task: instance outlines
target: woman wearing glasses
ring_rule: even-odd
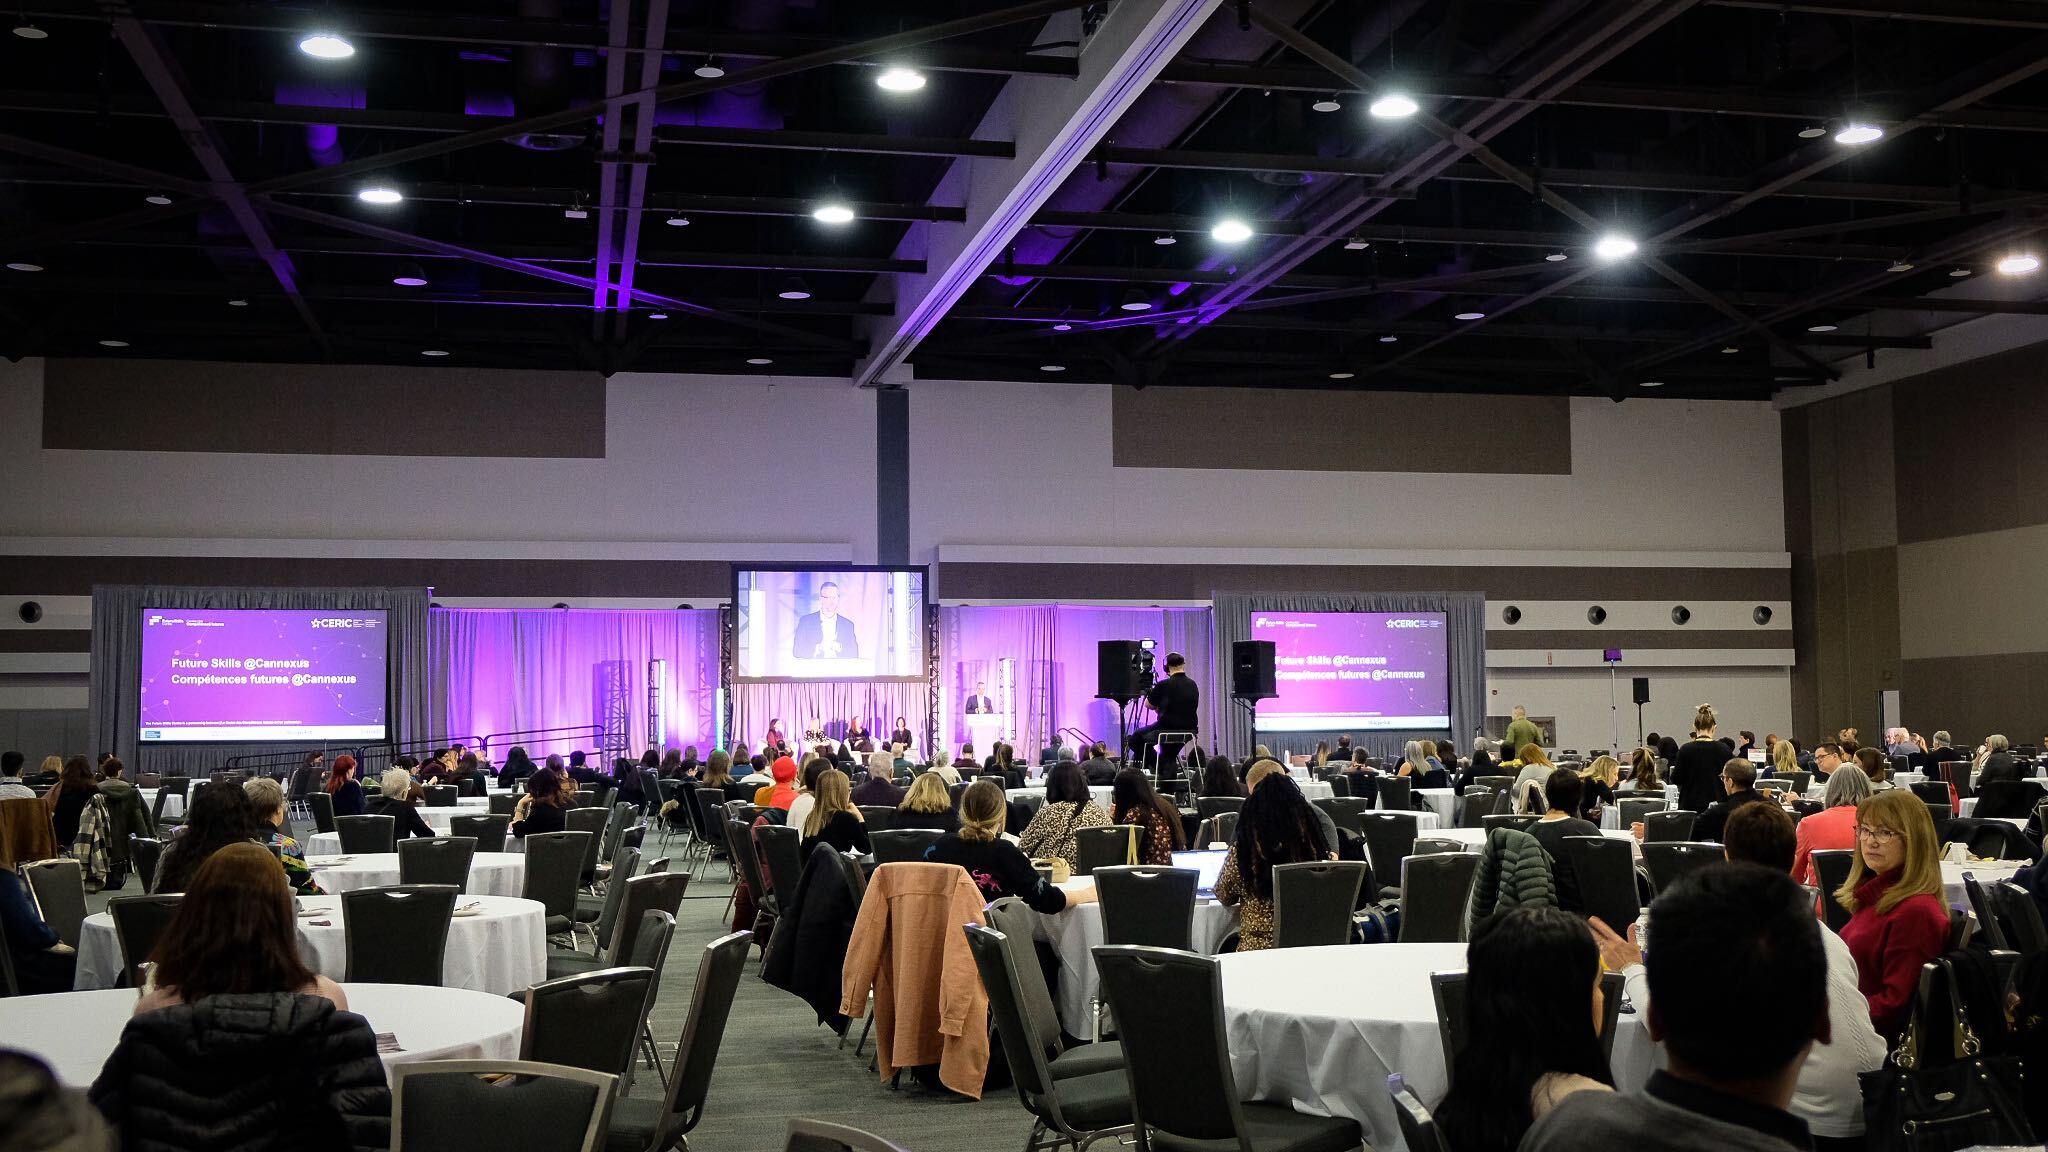
[[[1857,805],[1856,852],[1851,871],[1835,897],[1853,915],[1840,934],[1857,962],[1859,987],[1869,1001],[1872,1023],[1889,1040],[1895,1040],[1905,1027],[1922,966],[1946,950],[1949,931],[1948,915],[1942,900],[1943,884],[1934,827],[1925,802],[1902,788],[1875,795]]]

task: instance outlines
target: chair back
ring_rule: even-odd
[[[881,805],[862,805],[857,806],[870,833],[890,829],[893,825],[893,820],[897,810],[893,807]]]
[[[651,974],[640,1016],[640,1030],[642,1041],[649,1050],[653,1049],[654,1043],[650,1027],[651,1014],[658,996],[662,974],[675,926],[673,915],[657,910],[649,910],[642,915],[636,926],[631,949],[623,958],[630,967],[647,969]],[[626,1064],[625,1087],[630,1091],[634,1078],[635,1064],[630,1058]]]
[[[726,802],[726,794],[718,787],[698,786],[691,791],[688,802],[694,806],[701,833],[714,846],[722,846],[724,842],[724,832],[727,816],[723,806]]]
[[[133,869],[139,879],[143,893],[147,894],[154,890],[156,875],[163,848],[161,840],[155,838],[137,836],[130,833],[130,856]]]
[[[1333,784],[1333,795],[1339,795],[1362,799],[1368,808],[1373,804],[1378,794],[1377,782],[1382,778],[1376,773],[1356,772],[1343,772],[1334,774],[1343,780],[1345,790],[1338,792]]]
[[[1928,779],[1912,782],[1908,786],[1915,796],[1930,804],[1947,804],[1950,797],[1949,787],[1945,780],[1937,779]]]
[[[1366,862],[1341,860],[1277,864],[1272,869],[1274,918],[1273,945],[1279,948],[1343,944],[1350,942],[1353,913],[1361,886],[1370,874]]]
[[[2010,880],[2001,880],[1993,884],[1989,892],[1994,913],[2000,919],[2000,926],[2008,947],[2020,953],[2022,957],[2032,957],[2048,952],[2048,930],[2038,905],[2028,891]]]
[[[521,893],[522,898],[541,902],[546,916],[574,917],[582,861],[587,853],[587,845],[594,835],[588,832],[567,831],[556,833],[533,834],[524,837],[525,868]]]
[[[1327,815],[1338,829],[1364,834],[1364,804],[1369,802],[1355,796],[1341,798],[1319,798],[1310,802]]]
[[[525,993],[526,1008],[520,1057],[625,1076],[633,1059],[640,1036],[653,970],[640,967],[616,967],[546,981],[531,986]]]
[[[515,813],[519,796],[516,792],[487,792],[486,799],[486,811],[491,814],[502,815],[509,817]]]
[[[2034,782],[2026,780],[2005,780],[1985,783],[1978,787],[1978,802],[1972,813],[1980,819],[2026,819],[2030,814],[2034,805],[2042,799],[2044,793]]]
[[[450,820],[451,835],[462,837],[467,837],[475,842],[475,850],[479,852],[503,852],[511,816],[504,814],[486,813],[455,815]]]
[[[1851,913],[1838,902],[1835,893],[1846,883],[1854,862],[1854,849],[1837,849],[1833,850],[1818,850],[1811,852],[1810,857],[1818,879],[1821,896],[1823,920],[1832,929],[1839,933],[1850,918]]]
[[[757,925],[762,915],[771,920],[779,913],[775,895],[768,890],[768,882],[758,854],[755,850],[751,823],[735,819],[727,821],[728,852],[731,859],[736,862],[739,876],[752,894],[758,911]]]
[[[914,862],[922,861],[927,849],[944,834],[934,829],[886,829],[869,832],[876,866],[889,863]]]
[[[1351,796],[1351,790],[1345,773],[1336,770],[1322,777],[1323,781],[1329,785],[1333,796]]]
[[[189,776],[183,775],[173,775],[162,778],[161,790],[182,797],[188,797],[191,782]]]
[[[143,981],[139,967],[148,960],[178,906],[181,894],[113,897],[108,903],[107,910],[113,921],[123,966],[122,984],[141,988]]]
[[[1077,845],[1074,875],[1090,875],[1096,868],[1125,865],[1134,857],[1133,848],[1142,830],[1135,825],[1109,825],[1076,829],[1074,833]]]
[[[1973,873],[1965,872],[1962,878],[1969,904],[1990,948],[1994,950],[2004,950],[2010,947],[1991,899]]]
[[[1708,842],[1666,841],[1646,842],[1641,845],[1643,864],[1655,891],[1661,893],[1690,872],[1725,860],[1725,852],[1720,844]],[[1610,924],[1619,933],[1626,929]]]
[[[621,839],[637,811],[631,804],[621,802],[611,806],[608,819],[604,827],[599,852],[599,862],[609,861],[616,852]]]
[[[1220,969],[1213,958],[1164,949],[1105,945],[1093,949],[1103,993],[1115,1015],[1124,1049],[1135,1123],[1185,1141],[1221,1141],[1242,1146],[1243,1116],[1224,1034]],[[1172,1011],[1159,1011],[1160,1005],[1173,1005]]]
[[[614,955],[606,950],[610,944],[629,881],[637,874],[640,863],[640,850],[633,847],[623,847],[612,857],[612,870],[609,876],[595,929],[597,946],[601,954],[608,956]],[[614,965],[625,962],[614,957],[610,962]]]
[[[456,785],[433,784],[423,787],[423,802],[425,807],[455,807],[460,790]]]
[[[1787,786],[1796,796],[1803,797],[1811,786],[1813,773],[1805,769],[1793,772],[1780,774],[1780,778],[1787,782]]]
[[[390,1152],[426,1152],[459,1147],[519,1148],[524,1152],[595,1152],[605,1144],[616,1076],[538,1062],[498,1060],[445,1060],[391,1066]]]
[[[1413,809],[1413,796],[1414,780],[1410,777],[1387,775],[1381,778],[1378,784],[1378,808],[1387,811],[1409,811]]]
[[[1477,785],[1468,785],[1459,802],[1459,820],[1458,827],[1466,829],[1483,829],[1483,818],[1491,813],[1496,791]]]
[[[809,1118],[791,1117],[783,1152],[910,1152],[903,1146],[872,1133],[842,1125]]]
[[[1686,841],[1690,839],[1698,814],[1684,810],[1665,810],[1651,813],[1642,820],[1645,825],[1644,842],[1655,842]]]
[[[1465,971],[1431,973],[1430,978],[1448,1081],[1455,1076],[1456,1053],[1463,1048],[1468,1031],[1468,975]],[[1625,994],[1625,979],[1621,973],[1607,972],[1600,977],[1604,1003],[1600,1040],[1604,1055],[1611,1059],[1613,1041],[1621,1002]]]
[[[1641,907],[1637,887],[1632,845],[1630,841],[1604,836],[1573,836],[1564,838],[1564,849],[1577,882],[1582,912],[1588,916],[1598,916],[1616,932],[1625,934],[1638,917]]]
[[[477,846],[476,841],[468,836],[450,836],[437,837],[415,837],[399,842],[397,849],[400,885],[451,885],[461,894],[466,894],[471,865]]]
[[[658,811],[658,805],[664,797],[658,773],[652,769],[641,767],[636,771],[642,797],[641,812],[648,813]]]
[[[1135,944],[1192,951],[1192,918],[1199,875],[1195,870],[1146,865],[1105,865],[1093,871],[1101,912],[1104,944]]]
[[[1937,843],[1943,843],[1947,841],[1952,816],[1951,805],[1944,803],[1930,803],[1926,805],[1935,830]]]
[[[1017,975],[1022,998],[1021,1009],[1031,1035],[1042,1051],[1057,1051],[1061,1044],[1061,1025],[1033,940],[1036,914],[1018,897],[1003,897],[989,906],[985,913],[989,926],[1003,935],[1012,966]]]
[[[458,893],[454,886],[443,884],[403,884],[391,887],[361,889],[340,893],[341,914],[345,924],[346,981],[437,986],[443,983],[445,948]]]
[[[1055,1082],[1048,1065],[1045,1048],[1025,1010],[1026,993],[1023,975],[1018,969],[1005,932],[971,923],[965,926],[966,939],[988,997],[990,1017],[1003,1048],[1021,1104],[1036,1116],[1047,1108],[1042,1098],[1053,1092]]]
[[[699,1121],[752,937],[750,932],[737,932],[718,938],[705,946],[692,987],[691,999],[664,1101],[660,1128],[650,1146],[656,1148],[674,1147]]]
[[[1420,1098],[1406,1086],[1402,1074],[1396,1073],[1388,1076],[1387,1083],[1405,1146],[1411,1152],[1452,1152],[1449,1143],[1435,1124],[1432,1116]]]
[[[1231,844],[1235,842],[1235,834],[1240,817],[1240,813],[1233,811],[1224,811],[1203,821],[1198,830],[1194,846],[1198,848],[1217,843]]]
[[[781,908],[794,892],[802,873],[801,834],[799,829],[781,825],[755,825],[752,832],[757,847],[767,866],[766,879]]]
[[[1358,828],[1364,839],[1373,876],[1384,886],[1387,879],[1400,876],[1402,859],[1412,854],[1420,823],[1414,816],[1382,811],[1357,814]]]
[[[572,806],[564,810],[565,831],[589,833],[589,839],[583,842],[585,854],[580,866],[579,879],[580,884],[591,884],[600,855],[601,841],[612,818],[612,810],[606,807]]]
[[[1475,777],[1472,782],[1498,792],[1510,791],[1516,778],[1514,775],[1489,775]]]
[[[1482,857],[1477,851],[1408,856],[1401,861],[1401,907],[1400,942],[1458,943],[1466,940],[1468,907]]]
[[[316,833],[337,833],[336,818],[334,812],[332,794],[317,789],[307,794],[306,803],[314,821]],[[169,791],[159,791],[156,816],[161,817],[162,801]]]
[[[1623,798],[1616,802],[1618,826],[1624,829],[1630,828],[1635,822],[1646,821],[1650,815],[1668,810],[1666,802],[1661,796],[1653,798]]]
[[[1217,795],[1219,796],[1201,796],[1196,799],[1196,808],[1200,817],[1206,820],[1224,812],[1240,812],[1245,804],[1245,797]]]
[[[1976,795],[1972,786],[1973,766],[1969,761],[1945,761],[1937,765],[1935,777],[1953,787],[1958,800]]]
[[[43,919],[65,945],[76,950],[87,913],[82,867],[76,859],[61,857],[52,859],[24,863],[18,866],[19,873],[26,880]]]
[[[335,818],[341,850],[344,854],[361,854],[390,853],[396,851],[396,817],[384,815],[355,815]]]
[[[610,944],[610,951],[605,953],[614,965],[630,964],[632,956],[639,946],[636,936],[648,912],[660,912],[673,919],[677,914],[691,879],[689,872],[650,871],[615,885],[624,891],[611,932],[600,936],[600,945]]]

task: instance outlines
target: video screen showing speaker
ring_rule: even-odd
[[[143,609],[138,695],[139,739],[146,743],[380,740],[387,738],[387,681],[389,630],[384,610]]]
[[[842,680],[850,679],[923,680],[926,676],[925,653],[926,571],[921,568],[821,568],[787,569],[735,568],[735,680],[751,681]]]
[[[1274,698],[1259,705],[1255,729],[1266,732],[1409,730],[1440,730],[1449,728],[1448,638],[1447,615],[1439,612],[1255,612],[1251,621],[1251,638],[1274,643]]]

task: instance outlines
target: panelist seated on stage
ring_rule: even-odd
[[[820,586],[817,597],[818,610],[801,616],[796,627],[792,655],[800,659],[851,659],[860,657],[859,644],[852,622],[838,614],[839,590],[837,584],[829,581]]]
[[[986,684],[978,682],[974,693],[968,696],[965,703],[965,713],[969,715],[986,715],[995,713],[992,699],[986,693]]]

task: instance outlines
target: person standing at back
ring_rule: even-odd
[[[1544,744],[1541,731],[1537,725],[1528,719],[1525,705],[1518,704],[1512,707],[1511,718],[1503,744],[1507,748],[1518,750],[1531,743],[1540,747]]]
[[[1724,793],[1719,779],[1730,754],[1716,737],[1718,718],[1713,705],[1704,702],[1695,711],[1692,739],[1677,749],[1670,772],[1670,782],[1679,788],[1678,805],[1680,809],[1702,814]]]

